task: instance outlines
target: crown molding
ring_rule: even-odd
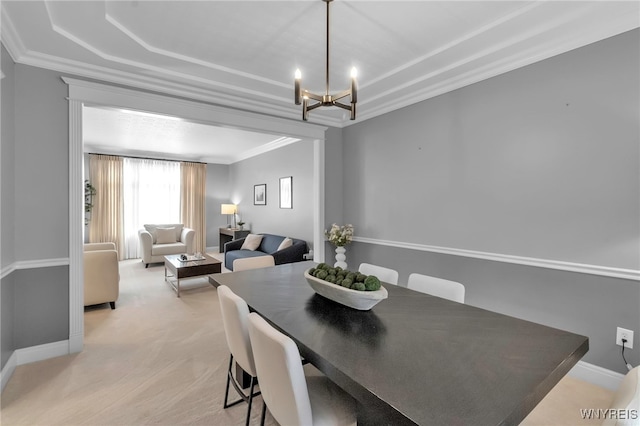
[[[461,37],[438,49],[400,66],[373,80],[362,82],[360,89],[361,95],[357,120],[351,121],[348,117],[325,114],[319,110],[310,116],[310,123],[343,128],[513,70],[639,27],[638,17],[629,13],[619,16],[610,16],[589,31],[572,31],[571,36],[559,40],[554,31],[567,25],[579,26],[579,19],[593,20],[599,9],[590,7],[583,10],[584,17],[577,13],[565,14],[516,38],[511,37],[480,52],[468,49],[471,53],[461,57],[455,64],[428,70],[426,62],[438,55],[472,42],[475,38],[499,29],[500,25],[517,23],[517,19],[547,6],[547,2],[535,2]],[[105,60],[148,71],[152,76],[69,60],[28,50],[16,32],[13,24],[7,13],[2,13],[2,40],[15,62],[102,81],[171,95],[266,115],[300,121],[300,113],[290,100],[274,94],[273,89],[287,88],[286,84],[159,48],[136,34],[107,13],[105,18],[116,29],[146,51],[179,61],[200,65],[232,78],[204,78],[146,64],[103,52],[56,25],[47,2],[45,2],[52,26],[57,33],[93,52]],[[499,63],[479,64],[470,71],[458,76],[446,78],[446,73],[507,49],[514,51]],[[539,39],[539,45],[527,49],[527,43]],[[369,97],[365,96],[368,91],[375,94]],[[258,84],[263,84],[264,91],[259,88]],[[444,80],[434,81],[439,76]]]
[[[262,145],[250,150],[243,152],[237,156],[232,159],[231,163],[233,163],[257,156],[270,151],[283,147],[296,142],[298,142],[302,139],[287,137],[281,137],[267,144]]]
[[[533,48],[528,51],[515,53],[497,63],[490,63],[434,85],[430,85],[422,89],[413,90],[410,94],[396,98],[395,100],[372,107],[362,108],[363,112],[358,114],[361,122],[396,110],[464,87],[556,56],[623,33],[638,28],[638,17],[626,15],[606,23],[605,27],[596,32],[576,34],[572,37],[564,40],[555,40],[542,48]],[[434,76],[441,74],[449,70],[439,69],[408,83],[403,87],[411,87]],[[455,65],[463,65],[484,56],[495,53],[496,49],[490,50],[468,58]],[[505,42],[498,50],[511,46],[519,42],[528,41],[524,36],[521,40]],[[388,96],[397,91],[401,88],[397,85],[395,90],[376,95],[378,96]],[[353,122],[344,122],[345,127],[356,123]],[[370,98],[362,104],[376,101]]]
[[[14,61],[14,62],[18,62],[21,57],[25,54],[27,50],[24,44],[18,34],[13,23],[5,9],[4,3],[0,1],[0,33],[1,41]]]

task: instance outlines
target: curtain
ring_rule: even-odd
[[[194,247],[195,252],[205,252],[206,231],[205,210],[206,176],[206,164],[181,162],[181,220],[184,225],[195,230]]]
[[[124,210],[124,258],[141,258],[138,232],[146,224],[175,224],[180,223],[180,163],[171,161],[129,158],[124,158],[123,186]]]
[[[123,233],[123,199],[122,195],[123,165],[122,158],[115,156],[99,155],[91,154],[90,159],[90,181],[96,190],[91,217],[89,224],[89,242],[115,242],[120,260],[124,258],[123,244],[124,240]]]

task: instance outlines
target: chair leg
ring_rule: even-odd
[[[225,409],[229,407],[228,403],[227,405],[228,399],[229,390],[231,375],[231,371],[233,360],[233,355],[230,355],[229,366],[227,371],[227,375],[226,386],[224,402],[223,407]]]
[[[251,382],[249,398],[248,405],[246,420],[245,426],[249,426],[253,399],[254,395],[255,379],[254,377],[251,377]]]
[[[251,377],[250,382],[250,391],[248,395],[244,393],[240,386],[234,378],[232,374],[233,360],[233,356],[231,353],[227,373],[227,379],[225,391],[225,396],[223,406],[224,409],[231,407],[243,402],[243,401],[248,403],[248,409],[246,423],[248,426],[249,422],[253,397],[260,395],[261,391],[254,392],[257,381],[257,377]],[[228,402],[230,384],[232,384],[240,397],[241,398],[233,402]]]
[[[147,262],[145,265],[145,268],[148,268],[149,264]]]
[[[117,302],[113,301],[111,302],[109,302],[111,309],[114,310],[116,306],[115,303]]]
[[[265,403],[263,399],[263,406],[262,410],[260,426],[264,426],[265,422],[266,412],[266,401]]]

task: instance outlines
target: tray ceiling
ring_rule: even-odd
[[[1,5],[2,41],[16,62],[231,107],[299,120],[302,108],[293,104],[293,72],[298,67],[303,73],[302,87],[322,94],[325,80],[325,4],[319,0],[303,1],[3,1]],[[359,1],[337,0],[331,3],[331,92],[347,89],[351,66],[358,68],[359,93],[357,122],[400,108],[632,29],[640,26],[640,3],[635,1]],[[334,108],[321,108],[310,113],[310,122],[339,127],[351,124],[345,111]]]

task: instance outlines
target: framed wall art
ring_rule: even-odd
[[[266,184],[257,184],[259,185],[254,185],[254,205],[266,205]]]
[[[292,202],[292,176],[286,177],[280,178],[279,193],[279,203],[280,203],[279,207],[285,209],[293,209]]]

